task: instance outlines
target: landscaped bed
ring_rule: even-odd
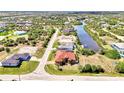
[[[22,63],[19,67],[0,67],[0,74],[15,74],[16,75],[21,74],[25,74],[33,72],[35,70],[39,63],[38,61],[28,61],[30,62],[25,61],[23,62]]]

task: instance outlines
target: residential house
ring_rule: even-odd
[[[11,57],[8,59],[2,62],[2,66],[19,66],[22,62],[23,61],[29,61],[31,57],[29,53],[26,53],[22,54],[16,54]]]
[[[29,53],[26,53],[22,54],[16,54],[11,57],[13,59],[24,61],[28,61],[31,57]]]
[[[73,51],[74,47],[74,46],[73,42],[72,44],[64,44],[66,45],[62,44],[57,47],[59,48],[57,49],[62,50]]]
[[[21,61],[20,60],[10,59],[12,58],[8,59],[2,62],[2,66],[17,66],[21,64]]]
[[[112,47],[112,48],[116,49],[119,53],[121,57],[124,57],[124,43],[115,43],[111,45]]]
[[[66,33],[67,33],[75,31],[74,30],[74,28],[67,28],[62,31]]]
[[[58,41],[60,44],[58,47],[59,50],[62,50],[73,51],[74,45],[74,41],[73,37],[69,36],[63,36],[65,35],[61,36],[60,36]]]
[[[58,38],[58,42],[61,44],[73,44],[74,42],[74,40],[72,36],[67,36],[63,35]]]
[[[72,65],[77,63],[76,56],[73,52],[69,51],[59,50],[56,52],[55,60],[56,64],[63,65],[67,65],[65,64],[70,63]]]

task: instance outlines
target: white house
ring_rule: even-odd
[[[124,57],[124,43],[115,43],[111,45],[112,47],[112,48],[116,49],[119,53],[121,57]]]

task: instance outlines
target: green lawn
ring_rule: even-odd
[[[55,75],[53,74],[58,75],[73,75],[79,73],[79,71],[70,69],[71,70],[67,70],[67,69],[62,71],[58,70],[58,67],[56,65],[52,64],[49,64],[45,65],[45,67],[46,72],[48,72],[50,74]]]
[[[54,60],[55,56],[56,50],[52,50],[49,55],[48,57],[48,61],[50,61]]]
[[[5,32],[0,32],[0,36],[3,36],[8,35],[13,33],[15,31],[3,31]]]
[[[8,39],[17,40],[15,39],[19,38],[23,37],[28,38],[28,35],[26,34],[24,35],[12,35],[8,36]]]
[[[43,55],[46,49],[44,48],[39,48],[34,55],[35,56],[38,58],[41,58]]]
[[[35,61],[28,61],[30,62],[25,61],[23,62],[22,63],[20,67],[0,67],[0,74],[15,74],[13,75],[20,74],[25,74],[33,72],[36,68],[38,66],[39,62]]]
[[[98,73],[100,74],[92,73],[81,73],[77,70],[67,70],[67,69],[62,71],[58,70],[58,67],[56,65],[52,64],[47,64],[45,67],[45,71],[50,74],[53,75],[70,75],[83,76],[104,76],[117,77],[124,77],[124,74],[116,73],[105,73],[107,72],[103,73]]]
[[[58,40],[56,40],[53,45],[52,47],[54,48],[58,48],[59,44]]]

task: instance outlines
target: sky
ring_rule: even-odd
[[[123,7],[124,1],[122,0],[0,0],[0,11],[64,11],[62,10],[69,11],[96,11],[96,10],[99,11],[124,11],[124,5]]]

